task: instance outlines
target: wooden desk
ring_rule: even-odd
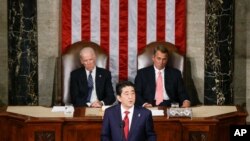
[[[73,118],[63,118],[65,117],[57,118],[38,118],[11,113],[6,112],[6,108],[2,108],[0,115],[0,140],[3,141],[100,141],[100,136],[102,120],[102,117],[93,116],[85,117],[85,108],[76,108],[75,113]],[[157,134],[157,141],[225,141],[229,141],[229,125],[241,125],[246,124],[246,119],[247,113],[243,110],[237,107],[237,111],[221,115],[203,118],[173,118],[167,119],[167,115],[163,116],[153,117],[155,130]]]

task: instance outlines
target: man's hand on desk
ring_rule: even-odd
[[[191,106],[191,102],[188,100],[184,100],[182,106],[184,108],[186,108]]]
[[[143,107],[148,108],[153,107],[152,104],[148,103],[144,103],[143,106]]]
[[[100,101],[96,101],[92,103],[91,103],[90,107],[97,108],[101,108],[103,105],[104,104]]]

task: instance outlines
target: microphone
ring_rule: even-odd
[[[124,137],[124,131],[123,131],[125,126],[125,122],[122,120],[120,124],[121,132],[121,141],[123,141]]]
[[[120,124],[120,128],[124,128],[125,124],[125,123],[122,119],[122,122]]]

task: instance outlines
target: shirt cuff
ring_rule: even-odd
[[[91,104],[92,103],[88,102],[86,103],[89,108],[91,105]]]
[[[105,103],[102,101],[101,100],[102,106],[105,106]]]

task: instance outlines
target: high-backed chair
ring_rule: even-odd
[[[177,69],[181,71],[182,75],[183,74],[184,60],[184,56],[180,55],[177,51],[177,49],[174,44],[167,42],[152,42],[150,43],[149,43],[143,51],[143,52],[138,55],[138,69],[140,69],[149,66],[153,64],[152,59],[153,51],[155,47],[160,45],[166,47],[168,49],[169,53],[168,63],[167,65]]]
[[[97,66],[102,68],[106,68],[107,67],[107,63],[108,57],[104,52],[99,45],[93,42],[85,41],[80,41],[71,45],[62,56],[62,78],[63,96],[63,103],[70,103],[70,89],[69,91],[70,85],[70,74],[73,70],[81,67],[82,66],[80,62],[80,56],[79,54],[81,49],[85,47],[92,47],[95,51],[97,56],[96,63]]]

